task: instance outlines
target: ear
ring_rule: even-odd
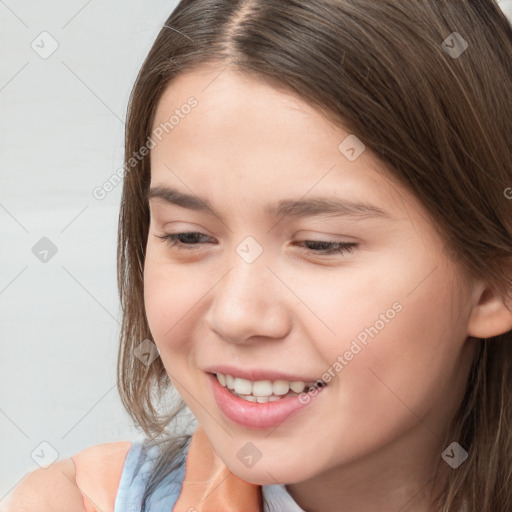
[[[468,326],[468,335],[474,337],[484,339],[500,335],[512,330],[512,303],[510,299],[502,296],[499,292],[488,284],[481,283],[473,289],[474,295],[473,307],[471,311]]]

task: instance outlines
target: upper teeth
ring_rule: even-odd
[[[216,375],[218,380],[221,385],[241,395],[251,395],[265,397],[271,396],[273,394],[278,396],[287,394],[290,390],[295,393],[301,393],[315,383],[307,383],[300,381],[294,381],[278,380],[272,381],[268,380],[258,381],[252,381],[218,373]]]

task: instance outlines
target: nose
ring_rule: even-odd
[[[219,337],[229,343],[242,344],[252,343],[263,338],[282,339],[289,333],[290,324],[289,308],[287,306],[287,293],[291,294],[268,265],[264,254],[250,264],[236,254],[232,261],[232,265],[230,269],[212,291],[214,295],[206,316],[207,324]]]

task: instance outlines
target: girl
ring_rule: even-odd
[[[13,494],[7,511],[29,510],[106,512],[319,511],[509,512],[512,508],[512,143],[512,28],[495,0],[182,0],[162,28],[137,78],[128,109],[124,187],[119,221],[118,278],[124,317],[119,356],[118,383],[124,405],[147,435],[147,441],[95,445],[30,475]],[[186,404],[199,423],[192,435],[178,435],[174,420]],[[164,415],[159,414],[171,385],[184,399]]]

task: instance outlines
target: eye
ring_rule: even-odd
[[[172,246],[177,246],[178,249],[187,250],[195,250],[197,244],[193,243],[196,238],[198,238],[194,235],[197,235],[208,238],[207,236],[201,233],[195,232],[184,232],[180,233],[169,234],[162,236],[157,237],[161,239],[167,243]],[[182,238],[183,239],[187,240],[187,237],[189,241],[182,242]],[[192,243],[190,243],[190,239],[192,239]]]
[[[357,243],[307,240],[299,243],[307,245],[306,249],[311,252],[324,255],[350,253],[357,247]],[[198,232],[184,232],[180,233],[169,234],[157,237],[163,240],[168,244],[180,250],[197,250],[200,243],[197,243],[197,238],[202,237],[209,238],[208,236]]]
[[[313,246],[320,247],[320,250],[315,250],[310,247],[308,247],[309,250],[323,254],[329,255],[330,254],[337,254],[350,253],[356,248],[357,244],[355,243],[323,241],[307,240],[299,243],[303,243],[309,246]]]

